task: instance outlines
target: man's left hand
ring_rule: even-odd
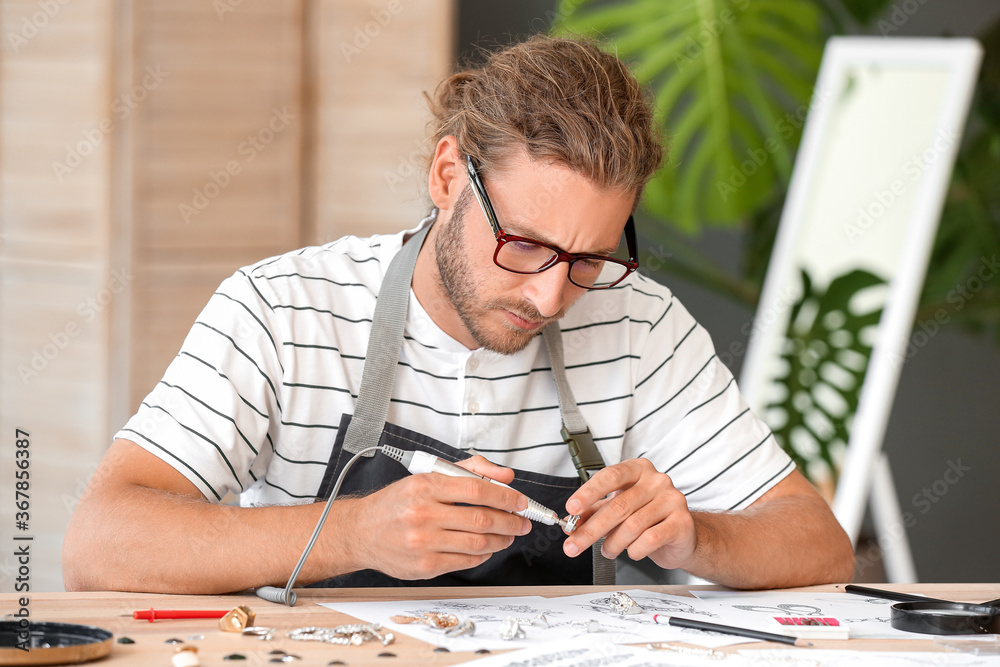
[[[680,568],[694,553],[697,543],[696,527],[683,494],[675,488],[669,476],[656,470],[652,463],[645,459],[631,459],[602,469],[570,497],[566,505],[568,513],[581,515],[582,520],[578,528],[564,543],[563,550],[571,558],[587,549],[602,536],[606,536],[602,551],[604,556],[613,559],[625,551],[632,560],[640,560],[650,555],[663,568]]]

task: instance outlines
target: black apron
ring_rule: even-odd
[[[574,585],[591,584],[593,567],[590,557],[569,558],[561,551],[565,535],[560,527],[532,522],[531,532],[523,536],[516,536],[511,546],[495,554],[483,564],[471,569],[444,574],[428,580],[401,580],[375,570],[364,570],[339,576],[311,585],[317,587],[460,586],[537,585]],[[377,456],[356,462],[343,482],[338,497],[348,494],[366,495],[411,474],[401,464],[385,456]],[[515,476],[511,487],[562,515],[568,498],[580,485],[579,477],[559,477],[515,469]],[[456,462],[469,457],[468,453],[421,434],[387,423],[379,444],[428,452],[450,462]],[[351,417],[345,414],[341,420],[338,436],[317,495],[317,500],[327,500],[338,475],[353,455],[343,449],[343,442]]]

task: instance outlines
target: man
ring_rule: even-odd
[[[849,580],[854,565],[850,544],[828,508],[748,409],[706,335],[668,290],[634,273],[635,261],[614,254],[624,246],[635,255],[631,214],[662,157],[650,107],[622,62],[584,42],[538,37],[495,54],[484,67],[446,78],[431,101],[436,145],[427,179],[436,217],[418,254],[383,443],[434,453],[515,488],[431,473],[413,475],[382,455],[355,464],[298,582],[337,585],[557,583],[590,583],[590,546],[604,536],[603,555],[643,558],[730,586],[764,588]],[[63,548],[66,588],[208,593],[284,584],[320,514],[323,499],[349,458],[342,446],[358,396],[375,305],[387,267],[411,233],[347,239],[269,259],[236,272],[211,298],[163,379],[117,436],[72,519]],[[581,486],[565,443],[551,361],[539,331],[556,320],[561,324],[567,378],[607,466]],[[526,506],[526,495],[583,520],[570,537],[512,514]],[[229,493],[240,494],[241,507],[218,503]]]

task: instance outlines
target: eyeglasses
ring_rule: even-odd
[[[563,262],[569,263],[569,279],[576,286],[590,290],[606,289],[616,285],[637,269],[636,236],[633,217],[629,217],[624,229],[628,251],[628,260],[600,255],[569,253],[549,244],[529,238],[508,234],[501,228],[472,157],[467,157],[467,169],[474,193],[495,235],[497,245],[493,259],[496,265],[506,270],[520,274],[537,274]]]

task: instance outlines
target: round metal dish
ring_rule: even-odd
[[[1000,633],[1000,609],[991,606],[967,603],[941,602],[901,602],[891,605],[890,622],[892,627],[904,631],[939,635],[984,634]]]
[[[64,623],[46,622],[29,622],[27,628],[28,634],[27,651],[16,647],[24,638],[25,627],[18,621],[0,621],[0,665],[44,665],[81,663],[104,657],[111,651],[113,634],[109,631],[91,626]]]

